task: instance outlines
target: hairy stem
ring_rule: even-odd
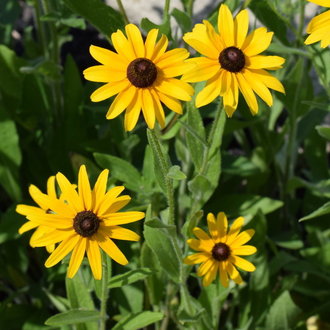
[[[109,262],[109,258],[107,255],[103,254],[103,261],[104,259],[103,265],[102,284],[101,288],[100,309],[100,324],[99,329],[102,330],[106,330],[106,322],[108,317],[106,311],[107,307],[107,303],[109,294],[108,283],[111,276],[111,265]]]

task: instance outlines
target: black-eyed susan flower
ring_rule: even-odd
[[[252,272],[256,269],[252,263],[240,257],[243,255],[250,255],[256,253],[256,247],[249,245],[243,245],[251,239],[254,234],[254,230],[250,229],[240,232],[244,221],[243,217],[236,218],[228,232],[228,221],[224,212],[219,212],[216,220],[212,213],[209,213],[207,217],[208,229],[210,236],[203,230],[197,227],[192,230],[197,239],[191,239],[187,240],[188,245],[194,250],[199,252],[188,256],[184,259],[184,263],[191,265],[196,264],[201,264],[198,269],[197,275],[203,277],[202,286],[208,286],[216,277],[219,272],[221,284],[225,287],[228,287],[229,281],[229,277],[237,284],[242,283],[242,279],[236,267],[248,272]]]
[[[309,23],[307,27],[307,33],[310,34],[306,40],[305,39],[305,44],[309,45],[316,42],[321,41],[321,47],[324,48],[330,45],[330,9],[317,16],[312,19]],[[330,7],[330,0],[307,0],[321,6],[326,7]]]
[[[47,204],[45,204],[43,200],[38,198],[42,192],[35,186],[30,184],[29,191],[30,195],[34,201],[39,207],[24,205],[18,205],[16,211],[25,216],[29,219],[29,214],[34,213],[42,215],[52,212],[49,208]],[[21,235],[22,234],[32,229],[36,229],[35,230],[30,239],[30,246],[34,247],[33,241],[43,236],[43,234],[48,232],[52,229],[46,226],[40,225],[40,223],[29,220],[22,225],[18,231]],[[55,186],[55,176],[51,176],[47,181],[47,195],[53,198],[53,199],[57,199],[57,196]],[[53,252],[56,244],[50,244],[45,246],[49,253]]]
[[[144,43],[138,27],[129,23],[125,28],[127,37],[119,30],[111,35],[113,45],[117,53],[106,49],[94,46],[90,46],[90,54],[101,64],[87,68],[83,73],[87,80],[107,83],[92,93],[91,98],[92,102],[99,102],[118,94],[112,103],[106,115],[106,119],[113,119],[125,110],[125,130],[130,131],[135,127],[141,110],[149,129],[154,129],[155,119],[163,127],[165,123],[165,116],[162,103],[176,113],[182,114],[182,106],[179,100],[189,101],[193,92],[193,88],[185,82],[174,78],[183,74],[189,66],[184,60],[188,58],[189,54],[187,50],[178,48],[166,52],[168,40],[164,34],[157,42],[158,29],[152,29],[148,34]]]
[[[203,24],[197,24],[191,32],[185,34],[183,38],[185,42],[204,56],[187,60],[191,63],[195,63],[195,67],[182,76],[182,80],[189,82],[195,82],[206,81],[206,85],[196,97],[196,106],[200,107],[209,104],[218,96],[222,96],[225,110],[228,116],[232,116],[238,105],[239,91],[241,91],[253,115],[258,112],[258,103],[255,94],[261,97],[270,107],[274,103],[269,88],[284,93],[284,88],[280,81],[271,75],[266,70],[278,70],[285,61],[282,57],[258,55],[267,49],[272,39],[273,33],[262,27],[255,30],[248,35],[249,18],[247,9],[240,11],[234,20],[227,5],[221,5],[218,17],[218,34],[210,23],[204,19]]]
[[[33,240],[33,246],[46,246],[52,244],[59,244],[45,262],[45,267],[53,267],[72,251],[67,274],[70,279],[76,274],[86,253],[95,279],[102,279],[102,264],[100,248],[114,260],[120,264],[124,265],[128,263],[127,259],[113,241],[115,239],[133,241],[138,241],[140,237],[132,231],[121,227],[119,225],[130,223],[144,218],[144,213],[132,211],[124,212],[117,212],[129,203],[130,199],[128,195],[119,196],[124,189],[123,185],[115,187],[107,191],[108,170],[102,171],[97,180],[93,189],[91,189],[85,166],[83,165],[79,169],[77,191],[64,175],[59,172],[56,176],[56,180],[65,199],[58,199],[51,195],[44,194],[39,191],[34,191],[38,204],[53,211],[49,214],[27,205],[17,205],[17,212],[26,215],[29,221],[48,228],[48,232],[44,231],[42,236]]]

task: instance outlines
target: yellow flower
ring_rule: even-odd
[[[305,39],[305,44],[309,45],[316,42],[321,41],[321,47],[324,48],[330,45],[330,10],[328,10],[319,15],[318,15],[311,20],[307,27],[307,33],[310,34],[306,40]],[[330,0],[307,0],[321,6],[330,7]]]
[[[51,211],[46,203],[45,205],[43,200],[38,198],[42,192],[35,186],[30,184],[29,191],[31,196],[35,203],[39,205],[39,208],[34,206],[20,205],[17,206],[17,212],[25,216],[29,219],[28,215],[32,212],[32,213],[36,213],[42,215],[52,212]],[[32,229],[36,229],[32,235],[30,239],[30,245],[35,248],[33,241],[43,236],[43,234],[49,232],[50,228],[39,224],[39,223],[29,220],[21,226],[18,231],[20,235]],[[51,176],[47,181],[47,195],[57,200],[57,196],[55,186],[55,176]],[[55,244],[50,244],[45,246],[49,253],[53,252],[55,248]]]
[[[239,90],[243,95],[253,115],[258,111],[258,104],[255,93],[263,99],[270,106],[274,103],[269,88],[284,93],[284,88],[280,81],[263,69],[274,70],[280,69],[285,61],[282,57],[274,56],[264,56],[259,54],[267,49],[272,39],[273,33],[262,27],[255,30],[247,36],[249,23],[248,10],[241,10],[234,20],[232,14],[226,5],[221,5],[218,17],[218,25],[219,35],[208,21],[204,20],[202,24],[197,24],[192,31],[184,35],[183,40],[205,57],[188,59],[187,62],[195,64],[195,68],[183,75],[182,80],[192,82],[207,81],[205,87],[196,97],[196,106],[200,107],[210,103],[218,96],[222,96],[226,113],[230,118],[238,106]]]
[[[228,222],[225,213],[219,212],[216,220],[212,212],[207,215],[208,229],[211,237],[204,231],[197,227],[193,229],[193,233],[199,239],[191,239],[187,240],[188,245],[193,249],[200,252],[187,256],[183,262],[190,265],[202,263],[198,269],[197,276],[204,276],[202,282],[203,286],[207,286],[215,279],[218,272],[219,272],[221,284],[227,288],[229,283],[228,275],[234,282],[238,284],[242,283],[242,279],[235,266],[252,273],[256,268],[253,264],[238,256],[243,255],[250,255],[256,253],[256,248],[252,245],[243,245],[250,240],[254,234],[254,230],[250,229],[239,233],[244,221],[243,217],[236,218],[227,234]]]
[[[140,237],[132,231],[118,226],[124,224],[134,222],[144,218],[144,212],[117,212],[130,202],[129,195],[118,196],[125,189],[122,185],[106,191],[109,170],[104,170],[99,176],[92,191],[85,166],[81,165],[78,176],[78,192],[63,174],[59,173],[55,177],[65,200],[57,199],[53,196],[44,194],[39,191],[35,191],[35,196],[42,205],[51,209],[52,213],[46,213],[27,205],[17,205],[17,212],[26,215],[30,221],[50,229],[32,242],[34,246],[45,246],[61,242],[45,262],[45,267],[51,267],[58,263],[72,251],[67,275],[70,279],[76,274],[86,253],[95,279],[102,279],[102,264],[100,248],[106,252],[112,259],[123,265],[129,263],[112,239],[138,241]]]
[[[129,131],[133,129],[137,122],[141,109],[148,127],[153,130],[156,118],[162,128],[165,124],[165,116],[162,103],[175,112],[182,115],[182,106],[179,100],[189,101],[194,90],[189,84],[174,78],[183,74],[190,66],[183,61],[189,57],[188,50],[177,48],[166,52],[168,41],[167,37],[163,34],[157,43],[158,29],[153,29],[148,33],[145,43],[138,28],[132,24],[128,24],[125,28],[127,39],[120,29],[111,35],[113,45],[117,53],[91,45],[90,50],[91,55],[102,65],[93,66],[83,71],[86,80],[107,83],[91,94],[92,102],[99,102],[118,94],[108,110],[106,118],[113,119],[126,109],[125,118],[125,130]]]

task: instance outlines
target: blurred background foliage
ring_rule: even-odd
[[[274,94],[274,106],[270,110],[260,101],[260,113],[252,118],[242,97],[234,117],[228,120],[222,113],[218,126],[211,129],[218,107],[219,100],[197,111],[192,102],[186,104],[184,115],[178,118],[168,111],[166,130],[157,132],[169,157],[168,178],[174,181],[177,229],[169,225],[162,179],[148,143],[145,124],[142,120],[131,134],[124,131],[122,116],[108,122],[104,117],[110,102],[92,103],[89,98],[96,85],[82,79],[82,70],[95,63],[87,51],[92,44],[112,49],[109,39],[111,33],[124,27],[126,17],[100,0],[28,0],[24,1],[0,0],[0,237],[0,328],[29,330],[59,328],[70,329],[72,322],[43,322],[52,315],[78,308],[98,309],[99,284],[91,278],[88,268],[84,267],[73,280],[65,279],[66,264],[48,269],[42,265],[48,253],[42,249],[31,249],[28,244],[30,234],[18,235],[17,231],[24,219],[15,213],[16,203],[32,204],[27,187],[33,183],[45,192],[47,178],[60,170],[74,182],[80,164],[86,164],[93,182],[103,168],[109,168],[112,176],[109,184],[124,184],[132,197],[129,208],[148,210],[145,222],[132,227],[145,237],[141,242],[120,246],[131,261],[127,267],[112,264],[113,279],[109,282],[110,296],[108,304],[109,329],[139,329],[154,323],[150,328],[216,329],[218,322],[224,329],[303,329],[314,326],[330,330],[330,242],[329,215],[330,211],[329,144],[330,51],[316,45],[304,47],[306,19],[304,0],[224,1],[233,10],[247,6],[260,23],[275,33],[269,53],[286,57],[285,67],[277,75],[285,86],[286,95]],[[223,211],[232,219],[243,214],[248,228],[255,228],[256,234],[251,244],[257,246],[259,252],[249,259],[258,267],[255,272],[245,276],[246,282],[243,286],[224,289],[217,282],[206,288],[201,288],[199,278],[181,261],[189,251],[184,243],[197,223],[204,227],[206,213]],[[194,0],[182,0],[185,10],[172,9],[158,28],[169,37],[172,47],[185,47],[180,36],[193,27],[192,9]],[[79,323],[75,329],[98,329],[91,316],[88,322]],[[147,18],[139,23],[145,33],[156,25]],[[205,18],[215,23],[218,9]],[[170,20],[178,22],[176,28],[171,27]],[[196,90],[202,88],[203,84],[196,84]]]

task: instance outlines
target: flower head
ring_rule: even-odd
[[[189,101],[193,92],[193,88],[185,82],[174,78],[183,74],[191,66],[183,61],[188,58],[189,54],[188,50],[177,48],[166,52],[168,40],[164,34],[157,42],[158,29],[152,29],[148,34],[144,43],[138,27],[129,23],[125,28],[127,37],[119,30],[111,35],[112,44],[118,53],[92,45],[89,50],[91,54],[101,65],[92,66],[82,72],[87,80],[107,83],[92,93],[91,98],[92,102],[99,102],[118,94],[109,109],[106,118],[113,119],[126,109],[125,118],[125,130],[130,131],[135,127],[141,110],[149,128],[153,129],[156,119],[163,128],[165,124],[165,116],[162,103],[175,112],[181,114],[182,106],[179,100]]]
[[[330,26],[330,9],[317,16],[312,19],[309,23],[307,27],[307,33],[310,34],[306,40],[305,39],[305,44],[309,45],[316,42],[321,41],[321,47],[324,48],[330,45],[330,32],[329,34]],[[330,7],[330,0],[307,0],[321,6]]]
[[[252,273],[256,268],[253,264],[238,256],[245,255],[250,255],[256,253],[256,248],[252,245],[243,245],[250,240],[254,234],[254,230],[250,229],[240,233],[244,220],[242,216],[235,220],[227,233],[228,223],[225,213],[219,212],[216,220],[212,213],[209,213],[207,217],[208,228],[210,236],[204,231],[197,227],[193,229],[193,233],[199,239],[191,239],[187,240],[188,245],[193,249],[200,252],[187,256],[183,262],[190,265],[202,263],[199,267],[197,273],[198,276],[203,276],[202,286],[207,286],[215,279],[218,271],[221,283],[224,287],[228,287],[229,281],[228,275],[234,282],[238,284],[242,283],[242,279],[235,266]]]
[[[100,248],[114,260],[123,265],[129,263],[112,239],[138,241],[140,237],[132,231],[121,227],[119,225],[130,223],[144,218],[144,212],[117,212],[129,203],[130,199],[128,195],[119,196],[124,189],[122,185],[106,191],[108,175],[109,170],[104,170],[99,176],[93,189],[91,189],[85,166],[82,165],[79,170],[77,191],[63,174],[59,173],[55,177],[65,199],[58,199],[51,194],[44,194],[38,190],[34,191],[34,199],[38,201],[38,205],[51,210],[49,214],[37,208],[26,205],[18,205],[16,211],[27,216],[28,221],[48,229],[43,231],[41,236],[35,237],[32,242],[32,246],[45,246],[60,243],[45,262],[45,267],[53,267],[72,251],[67,275],[70,279],[76,274],[86,253],[95,279],[102,279],[102,269]]]
[[[270,107],[274,101],[268,88],[284,93],[284,88],[280,81],[268,73],[265,69],[274,70],[281,68],[285,60],[281,57],[275,56],[263,56],[259,54],[267,49],[272,39],[273,33],[262,27],[255,30],[247,36],[249,23],[248,10],[242,10],[234,20],[232,14],[226,5],[220,5],[218,24],[219,35],[208,21],[204,20],[202,24],[197,24],[192,31],[183,36],[184,41],[204,56],[187,60],[190,63],[194,63],[195,67],[182,76],[182,80],[192,82],[206,81],[205,88],[196,96],[196,106],[200,107],[210,103],[218,96],[222,96],[226,113],[230,118],[238,106],[239,90],[243,95],[253,115],[258,111],[258,103],[255,94],[259,95]]]

